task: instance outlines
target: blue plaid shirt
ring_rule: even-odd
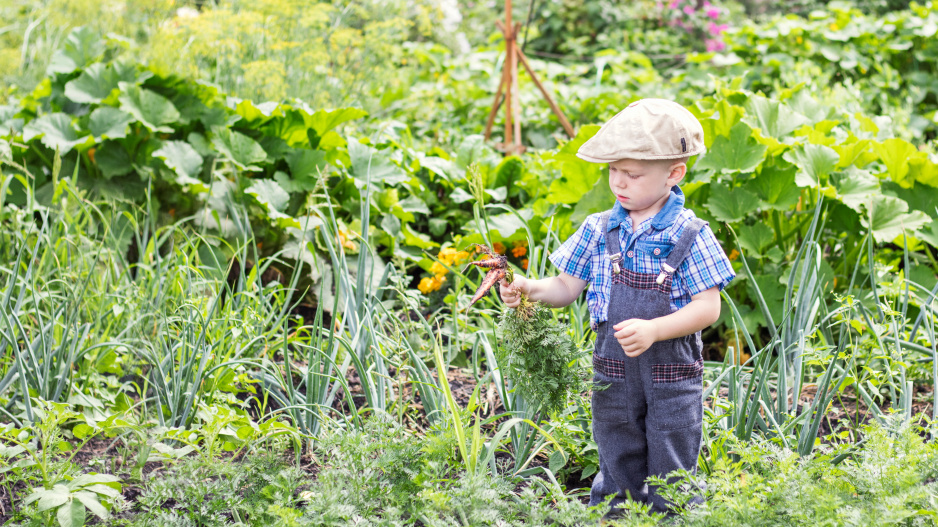
[[[609,223],[609,230],[621,225],[619,235],[623,256],[622,266],[636,272],[658,275],[660,266],[687,225],[696,217],[692,211],[684,208],[685,194],[675,185],[665,206],[653,217],[642,221],[634,233],[628,212],[617,201]],[[593,327],[606,320],[612,281],[612,266],[606,255],[606,242],[600,212],[588,217],[580,227],[549,259],[560,271],[589,282],[587,301]],[[692,296],[716,286],[722,290],[735,276],[731,263],[708,225],[700,231],[688,256],[675,271],[672,281],[671,302],[672,312],[688,304]]]

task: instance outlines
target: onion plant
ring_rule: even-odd
[[[384,289],[394,267],[389,263],[384,266],[381,277],[373,276],[376,270],[374,264],[379,259],[370,243],[368,230],[370,211],[371,174],[369,169],[360,202],[361,223],[364,227],[359,238],[360,252],[356,262],[352,263],[339,240],[339,227],[331,203],[327,201],[318,233],[329,254],[336,289],[335,293],[339,300],[333,315],[336,319],[336,332],[347,336],[350,345],[354,352],[347,356],[345,365],[338,370],[343,376],[350,360],[355,365],[368,406],[377,411],[386,411],[394,394],[386,357],[376,337],[379,333],[381,313],[380,305],[385,293]]]
[[[876,398],[858,379],[858,371],[865,367],[882,371],[890,399],[903,418],[899,422],[908,420],[911,412],[912,383],[907,378],[904,364],[905,350],[915,347],[933,357],[934,350],[902,339],[910,297],[908,282],[894,309],[883,308],[890,303],[877,288],[877,274],[872,253],[872,237],[867,236],[865,243],[869,244],[866,262],[869,300],[876,312],[871,312],[864,301],[851,295],[863,259],[857,259],[847,296],[833,309],[824,300],[825,287],[819,278],[823,251],[820,242],[823,206],[823,199],[819,199],[812,220],[790,271],[784,305],[784,318],[776,324],[757,284],[752,284],[761,310],[772,331],[769,342],[759,350],[732,299],[724,292],[723,296],[732,313],[732,320],[737,333],[754,352],[748,363],[740,364],[737,355],[741,346],[731,347],[714,380],[705,390],[704,399],[713,397],[715,413],[723,415],[719,423],[741,439],[749,440],[756,431],[779,440],[783,445],[805,455],[810,454],[817,442],[821,424],[834,397],[848,385],[852,385],[875,419],[885,426],[890,422],[879,408]],[[815,379],[816,393],[811,403],[801,404],[801,394],[815,374],[808,362],[821,366],[820,376]],[[859,350],[861,338],[872,338],[875,356],[864,364]],[[728,389],[725,405],[718,389],[725,385]],[[741,255],[744,272],[751,275],[745,256]],[[855,328],[863,328],[862,336]]]
[[[0,276],[0,351],[13,359],[5,374],[0,380],[0,395],[12,390],[5,408],[0,409],[8,418],[14,405],[21,404],[27,420],[34,422],[36,418],[31,399],[35,397],[52,402],[65,402],[72,395],[74,370],[72,366],[93,350],[111,345],[107,342],[95,344],[95,338],[101,338],[107,329],[106,318],[95,312],[98,306],[91,302],[93,283],[96,289],[103,289],[102,281],[106,284],[109,268],[104,262],[110,258],[107,247],[98,247],[91,252],[84,252],[94,245],[83,230],[91,220],[91,213],[71,192],[68,181],[56,182],[53,198],[61,204],[56,210],[31,203],[32,221],[20,224],[18,234],[8,239],[18,244],[15,262]],[[32,193],[27,181],[23,179],[27,193]]]
[[[283,359],[283,367],[272,361],[264,361],[259,364],[261,379],[265,389],[280,407],[274,411],[286,413],[301,433],[313,439],[318,437],[323,422],[340,389],[351,411],[353,420],[359,427],[361,422],[354,406],[345,377],[340,374],[341,367],[337,362],[340,356],[351,357],[354,352],[349,342],[337,334],[331,327],[323,325],[323,307],[320,303],[312,325],[297,329],[291,335],[284,326],[278,348]],[[296,365],[294,359],[300,359],[302,364]]]

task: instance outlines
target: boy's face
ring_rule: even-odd
[[[633,219],[637,217],[643,219],[652,216],[660,210],[669,197],[671,188],[680,182],[686,171],[686,164],[681,160],[642,160],[622,159],[609,164],[609,186],[619,203],[629,212]]]

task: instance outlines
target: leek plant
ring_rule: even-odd
[[[110,346],[111,342],[95,343],[93,338],[105,338],[110,328],[106,316],[97,312],[98,304],[90,301],[95,289],[105,289],[110,277],[110,256],[108,247],[98,247],[92,252],[84,252],[95,244],[86,234],[94,213],[74,195],[70,180],[57,181],[60,158],[56,157],[52,202],[59,205],[55,208],[39,206],[32,198],[24,211],[31,213],[30,221],[21,222],[19,232],[4,240],[15,245],[16,260],[0,277],[0,353],[13,359],[0,381],[0,395],[13,390],[1,412],[16,421],[11,413],[15,405],[21,404],[27,421],[36,422],[32,399],[36,397],[49,402],[66,402],[73,392],[74,365],[93,350]],[[27,179],[19,178],[29,196],[33,193]],[[9,178],[4,180],[4,197]]]
[[[805,456],[811,453],[818,441],[819,430],[835,395],[851,384],[880,425],[891,426],[907,422],[911,415],[912,382],[907,379],[903,359],[910,348],[934,357],[935,350],[902,339],[911,296],[907,280],[895,310],[888,308],[889,300],[881,296],[872,251],[872,237],[868,235],[863,243],[868,244],[866,276],[869,283],[869,297],[865,303],[851,296],[862,260],[857,258],[848,294],[841,301],[841,306],[833,309],[824,302],[824,286],[819,278],[823,251],[820,242],[823,206],[820,198],[806,235],[790,271],[784,306],[784,318],[776,325],[757,283],[752,283],[761,312],[773,330],[768,343],[759,349],[732,299],[724,292],[723,297],[730,308],[735,329],[753,353],[748,363],[738,364],[739,343],[730,349],[723,363],[715,365],[718,369],[717,378],[704,390],[704,399],[713,398],[718,425],[732,431],[739,439],[750,440],[756,431]],[[861,382],[859,371],[865,368],[877,369],[883,373],[890,400],[902,417],[899,421],[887,419],[877,403],[877,395]],[[817,393],[810,403],[802,404],[799,396],[814,374],[808,363],[821,365],[821,375],[816,380]],[[863,337],[855,327],[872,336],[875,356],[864,364],[858,350]],[[725,403],[719,391],[724,384],[728,390]],[[741,255],[744,270],[751,275],[745,256]],[[872,303],[876,312],[872,314],[867,303]],[[922,307],[923,321],[929,308]]]
[[[260,362],[260,377],[265,389],[280,407],[273,413],[286,413],[301,433],[314,440],[318,437],[322,425],[340,389],[350,409],[353,422],[360,427],[361,423],[358,415],[354,410],[354,405],[345,376],[339,373],[341,368],[337,361],[340,356],[351,357],[354,351],[348,341],[340,336],[331,328],[323,325],[323,306],[319,304],[312,326],[299,328],[291,335],[284,326],[278,349],[283,359],[283,368],[271,360]],[[295,358],[303,359],[299,366],[294,363]]]
[[[368,406],[376,411],[386,412],[394,397],[393,386],[386,356],[377,336],[381,327],[381,303],[384,298],[385,288],[393,270],[393,264],[385,264],[380,277],[375,276],[375,262],[380,260],[370,243],[368,230],[370,211],[371,173],[369,169],[365,177],[365,187],[360,200],[361,223],[364,227],[359,238],[361,249],[356,262],[352,263],[339,240],[339,226],[331,203],[327,199],[321,219],[322,223],[317,232],[328,252],[335,281],[335,295],[339,299],[333,314],[336,320],[335,332],[346,336],[353,353],[347,354],[337,372],[343,378],[350,363],[354,363]]]

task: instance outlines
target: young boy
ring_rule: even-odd
[[[678,185],[686,173],[688,157],[704,151],[703,130],[698,120],[678,103],[659,99],[645,99],[632,103],[603,126],[576,154],[587,162],[608,163],[610,189],[616,200],[612,210],[589,216],[574,235],[549,257],[561,275],[538,280],[516,276],[511,285],[502,283],[500,298],[510,307],[517,307],[521,294],[557,308],[571,304],[588,284],[587,302],[596,339],[593,357],[594,380],[607,388],[592,392],[593,432],[598,446],[600,469],[591,488],[591,506],[613,494],[613,507],[628,499],[651,504],[654,511],[668,512],[668,502],[645,482],[650,475],[663,476],[677,468],[695,472],[702,437],[702,364],[700,331],[716,321],[720,312],[720,290],[736,276],[725,254],[709,227],[684,206],[684,196]]]

